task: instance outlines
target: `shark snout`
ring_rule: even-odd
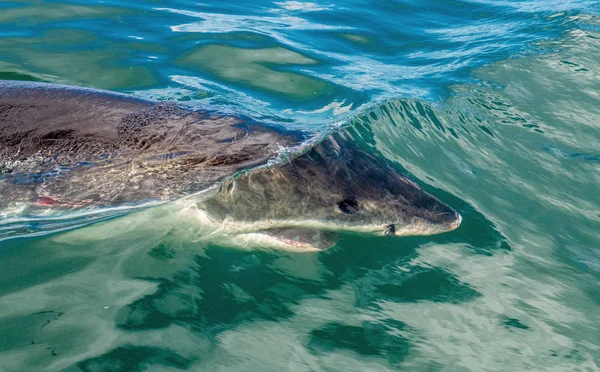
[[[455,211],[452,217],[453,217],[453,221],[452,219],[448,224],[448,231],[450,231],[454,230],[458,228],[462,222],[462,217],[459,213]]]
[[[410,222],[403,221],[386,225],[383,230],[383,235],[395,236],[418,235],[429,235],[447,232],[457,229],[460,225],[462,221],[462,216],[456,211],[452,210],[451,212],[446,212],[436,215],[435,218],[424,218],[416,216],[410,220]]]
[[[438,226],[442,231],[450,231],[454,230],[459,227],[462,221],[462,216],[456,211],[448,207],[448,210],[442,213],[441,213],[430,219],[431,223]]]

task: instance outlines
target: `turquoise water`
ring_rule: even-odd
[[[358,144],[397,163],[463,216],[463,225],[453,232],[429,237],[373,237],[345,235],[334,249],[318,254],[297,254],[268,250],[245,251],[221,245],[206,245],[180,201],[68,231],[42,235],[31,220],[19,237],[0,241],[0,371],[240,371],[324,370],[495,371],[513,370],[600,371],[600,80],[600,23],[598,3],[579,1],[480,1],[430,2],[247,2],[131,1],[20,1],[0,3],[0,78],[46,81],[121,91],[157,100],[175,100],[193,107],[211,107],[249,115],[260,120],[317,132],[342,124],[350,126]]]

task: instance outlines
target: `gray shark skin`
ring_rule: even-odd
[[[310,145],[305,142],[310,135],[260,124],[247,119],[203,111],[189,110],[173,104],[159,104],[109,92],[40,83],[0,82],[0,210],[16,203],[27,203],[44,208],[91,208],[154,200],[170,201],[219,185],[219,190],[193,203],[202,217],[198,221],[250,245],[249,241],[295,250],[323,250],[335,245],[337,231],[385,235],[428,235],[452,230],[460,225],[461,217],[457,212],[423,190],[385,160],[362,149],[353,142],[344,128]],[[296,155],[280,156],[282,149],[304,146]]]
[[[359,148],[350,138],[346,129],[340,129],[323,140],[301,155],[285,163],[272,167],[263,167],[225,181],[217,195],[202,202],[200,208],[220,220],[230,219],[251,225],[255,221],[266,221],[263,225],[267,231],[271,228],[279,230],[304,228],[317,230],[371,233],[383,235],[428,235],[453,230],[461,224],[461,217],[457,212],[420,188],[417,184],[401,174],[386,161]]]

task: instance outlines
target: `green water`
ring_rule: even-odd
[[[578,15],[580,24],[558,38],[536,45],[545,52],[501,60],[471,70],[471,83],[454,84],[443,101],[391,98],[359,113],[348,124],[356,142],[404,167],[430,191],[463,215],[463,226],[452,232],[436,236],[399,238],[344,235],[336,248],[317,254],[298,254],[267,250],[248,251],[205,244],[181,201],[65,232],[0,241],[0,371],[322,371],[371,371],[394,370],[423,371],[600,371],[600,35],[598,18]],[[257,92],[299,103],[316,91],[319,99],[335,93],[333,86],[307,74],[296,86],[282,84],[293,73],[272,66],[290,63],[309,66],[316,62],[309,57],[272,47],[251,53],[243,49],[217,45],[192,48],[172,63],[194,67],[224,83],[251,87]],[[102,52],[41,51],[39,39],[31,49],[0,38],[0,51],[12,48],[30,63],[1,66],[0,77],[59,81],[125,90],[154,85],[159,79],[143,67],[123,68],[107,63],[135,50],[135,42]],[[62,32],[44,36],[66,43],[85,40],[85,32]],[[42,19],[68,16],[49,7],[41,10]],[[90,8],[69,10],[84,18]],[[223,64],[213,59],[216,53],[228,56]]]

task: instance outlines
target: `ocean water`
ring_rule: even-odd
[[[216,243],[206,244],[186,212],[182,200],[97,223],[51,232],[24,214],[19,223],[0,230],[0,312],[0,372],[29,371],[595,371],[600,368],[600,6],[596,1],[500,0],[307,2],[303,1],[71,1],[0,1],[0,79],[45,81],[114,90],[156,100],[173,100],[192,107],[210,107],[316,133],[342,125],[352,128],[355,142],[403,167],[430,192],[462,213],[463,225],[451,233],[422,237],[369,237],[343,234],[337,246],[325,252],[300,254],[263,249],[243,250]]]

